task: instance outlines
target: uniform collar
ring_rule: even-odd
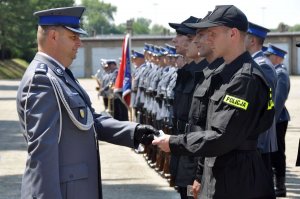
[[[221,73],[222,78],[225,79],[230,77],[231,78],[233,74],[235,74],[238,70],[242,68],[244,63],[253,63],[253,59],[249,53],[248,51],[247,51],[243,53],[230,63],[225,65],[225,66]]]
[[[224,59],[222,58],[218,58],[216,59],[208,65],[208,67],[203,70],[203,71],[205,78],[207,78],[212,74],[216,72],[214,71],[219,71],[219,67],[224,63]],[[220,71],[222,67],[223,68],[222,66],[220,69]]]
[[[256,52],[251,55],[253,59],[257,58],[258,57],[263,56],[263,52],[260,50]]]
[[[61,64],[55,59],[49,55],[43,52],[37,52],[37,54],[44,56],[49,59],[53,61],[60,67],[64,70],[65,70],[65,67]]]
[[[281,68],[286,69],[286,68],[283,64],[279,64],[275,66],[275,69]]]

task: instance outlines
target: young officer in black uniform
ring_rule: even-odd
[[[205,130],[206,126],[207,111],[208,105],[208,101],[210,93],[208,91],[211,85],[213,77],[220,72],[221,72],[224,67],[224,62],[223,58],[218,58],[212,49],[212,42],[205,39],[212,33],[206,29],[198,29],[196,36],[193,41],[197,47],[199,53],[200,53],[201,57],[205,58],[209,65],[204,69],[202,74],[195,74],[199,76],[203,75],[199,81],[195,89],[193,96],[192,104],[192,108],[189,112],[189,124],[193,124],[198,130]],[[201,185],[201,181],[203,173],[203,163],[204,159],[199,157],[196,173],[195,179],[193,185],[193,192],[194,198],[197,198],[200,190]],[[192,27],[196,24],[195,23],[186,24],[187,26]]]
[[[177,76],[176,85],[174,89],[174,102],[173,106],[174,114],[174,125],[176,134],[185,134],[185,127],[188,122],[188,116],[189,110],[191,103],[194,90],[199,80],[200,79],[196,78],[200,76],[195,73],[202,73],[202,71],[208,64],[205,59],[200,61],[196,48],[192,42],[194,38],[196,33],[196,29],[188,27],[182,23],[195,23],[199,21],[199,19],[195,17],[191,16],[186,20],[179,24],[177,23],[169,23],[170,26],[175,29],[177,34],[173,41],[175,45],[177,52],[184,56],[187,62],[184,66],[177,71]],[[173,155],[171,165],[172,163],[172,173],[174,177],[175,181],[175,185],[178,186],[178,190],[181,196],[181,199],[187,199],[187,186],[192,185],[195,178],[196,171],[198,159],[194,157],[184,156],[176,156],[176,162]],[[180,51],[179,47],[181,47],[183,51]]]
[[[204,20],[199,23],[195,27],[203,29],[207,29],[211,31],[210,38],[212,38],[212,48],[217,57],[223,57],[225,61],[224,69],[211,80],[213,83],[207,92],[211,93],[208,103],[206,130],[202,131],[194,131],[194,125],[189,125],[190,133],[183,135],[173,136],[165,135],[151,142],[165,151],[170,151],[174,154],[198,156],[205,157],[204,171],[200,193],[200,198],[207,198],[222,199],[226,198],[237,199],[256,199],[260,198],[262,199],[275,198],[272,183],[267,175],[269,175],[257,150],[257,143],[258,135],[268,129],[271,125],[275,111],[271,97],[270,89],[259,67],[254,61],[249,53],[245,50],[245,38],[248,27],[248,20],[244,13],[232,5],[225,5],[221,6],[216,6],[215,10]]]

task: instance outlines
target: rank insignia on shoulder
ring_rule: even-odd
[[[84,118],[85,116],[85,114],[84,109],[81,109],[79,110],[81,118]]]
[[[47,64],[43,63],[39,63],[36,68],[35,71],[36,74],[46,74],[48,70],[48,68]]]
[[[58,76],[63,76],[63,69],[59,67],[56,67],[54,71]]]
[[[223,101],[224,102],[235,107],[245,110],[247,110],[248,106],[249,103],[245,100],[235,97],[228,95],[226,95]]]

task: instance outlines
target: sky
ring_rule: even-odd
[[[270,29],[277,28],[279,23],[282,22],[291,26],[296,24],[300,24],[300,0],[251,0],[247,1],[243,0],[184,0],[181,1],[177,0],[106,0],[99,0],[106,3],[110,3],[118,8],[114,18],[116,24],[124,23],[131,18],[135,19],[141,17],[149,19],[152,21],[151,25],[158,24],[168,28],[170,28],[168,24],[169,22],[180,23],[190,16],[194,16],[200,18],[204,17],[208,11],[212,11],[216,5],[225,5],[233,4],[245,13],[249,21],[263,26]],[[76,0],[76,4],[80,4],[80,0]]]

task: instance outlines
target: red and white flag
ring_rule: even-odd
[[[128,107],[130,103],[131,89],[131,69],[130,50],[130,36],[131,35],[127,34],[126,35],[123,42],[122,49],[122,54],[121,61],[117,77],[115,83],[114,92],[117,93],[121,94],[122,92],[122,98],[126,103]]]

